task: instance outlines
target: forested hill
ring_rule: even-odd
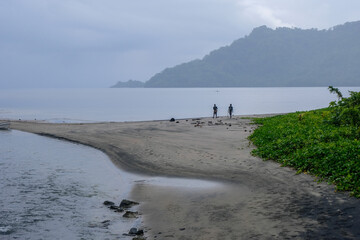
[[[145,87],[255,87],[300,86],[360,86],[360,21],[337,26],[327,30],[312,29],[304,30],[296,28],[278,28],[274,30],[264,26],[256,28],[247,36],[235,41],[230,45],[211,52],[201,60],[196,60],[167,69],[157,74],[145,83]]]

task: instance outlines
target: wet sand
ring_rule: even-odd
[[[284,168],[272,161],[264,161],[249,154],[253,148],[247,138],[256,127],[247,116],[237,116],[232,119],[225,118],[211,119],[213,118],[185,119],[177,122],[161,121],[118,123],[56,124],[36,122],[13,121],[11,127],[15,129],[68,140],[98,148],[107,154],[115,164],[127,171],[151,175],[202,179],[220,182],[222,185],[213,189],[187,188],[155,186],[138,182],[131,193],[134,200],[141,202],[140,210],[148,239],[327,239],[360,239],[360,200],[349,197],[347,193],[334,193],[334,187],[325,183],[318,184],[312,176],[302,174],[296,175],[296,171],[289,168]]]

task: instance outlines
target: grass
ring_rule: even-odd
[[[266,160],[272,159],[280,163],[284,166],[289,166],[297,169],[299,173],[303,172],[312,174],[318,177],[319,180],[324,180],[329,182],[335,184],[338,191],[350,191],[351,195],[360,198],[360,130],[358,124],[334,124],[332,120],[339,111],[339,106],[306,112],[300,112],[266,118],[254,119],[254,123],[262,125],[249,137],[257,147],[252,153]]]

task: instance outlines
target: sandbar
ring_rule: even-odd
[[[263,160],[250,154],[254,147],[247,138],[256,128],[251,119],[255,117],[263,117],[268,115],[253,115],[251,116],[236,116],[231,119],[226,117],[183,119],[172,121],[77,123],[48,123],[36,121],[11,121],[11,128],[19,130],[80,143],[96,148],[106,153],[117,166],[127,171],[149,175],[200,179],[218,182],[222,186],[212,189],[197,189],[173,188],[165,186],[155,186],[139,183],[134,186],[131,197],[135,200],[141,202],[140,210],[147,239],[356,239],[360,238],[360,200],[350,197],[345,193],[336,193],[333,186],[323,182],[318,184],[315,177],[307,174],[297,174],[293,169],[282,167],[276,162]]]

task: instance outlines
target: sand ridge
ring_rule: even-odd
[[[135,186],[132,194],[134,199],[143,203],[140,208],[149,239],[295,239],[330,238],[339,239],[355,239],[360,237],[360,230],[356,227],[360,222],[360,212],[359,201],[342,193],[334,193],[334,188],[324,183],[319,184],[314,181],[314,177],[304,174],[296,175],[295,170],[280,167],[277,163],[260,159],[251,155],[253,147],[247,138],[256,127],[250,118],[260,116],[236,116],[232,119],[222,117],[215,119],[210,118],[182,119],[174,122],[160,121],[117,123],[113,122],[78,124],[59,124],[17,121],[12,122],[12,128],[81,143],[103,150],[114,163],[125,170],[152,175],[206,179],[223,182],[224,187],[219,189],[200,191],[172,189],[167,187],[151,186],[140,183]]]

